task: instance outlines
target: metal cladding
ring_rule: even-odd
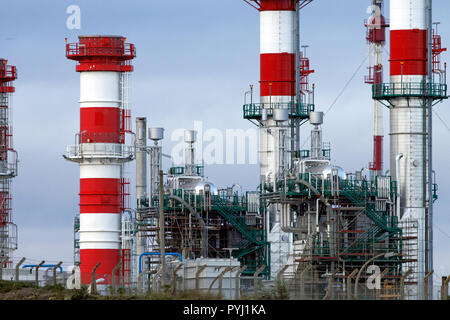
[[[11,179],[17,175],[17,155],[12,143],[11,108],[12,108],[10,95],[16,90],[12,83],[17,79],[17,70],[15,66],[8,65],[6,60],[0,58],[0,261],[7,257],[6,267],[10,265],[12,260],[12,252],[17,249],[17,227],[13,222],[11,210],[12,210],[12,200],[10,190]]]
[[[390,0],[390,7],[390,47],[391,58],[390,63],[391,86],[390,111],[390,154],[391,171],[396,178],[400,191],[400,217],[402,221],[415,220],[418,228],[417,253],[417,264],[413,267],[418,279],[423,279],[425,275],[432,267],[432,241],[429,237],[432,207],[431,190],[431,118],[432,93],[426,88],[432,88],[436,85],[431,83],[433,79],[429,58],[430,51],[429,42],[432,28],[431,23],[431,0]],[[423,298],[424,294],[422,286],[418,284],[416,296]],[[412,88],[420,88],[420,94],[412,94]],[[402,158],[398,163],[398,169],[396,157]]]
[[[124,108],[123,73],[134,70],[128,61],[135,57],[135,50],[134,45],[125,43],[125,38],[120,36],[79,36],[79,43],[66,45],[66,58],[80,62],[75,69],[80,73],[80,123],[79,144],[75,153],[69,160],[77,161],[80,165],[80,245],[81,283],[86,284],[91,283],[92,270],[99,261],[100,265],[96,272],[98,276],[105,279],[104,284],[111,284],[112,270],[119,264],[121,253],[121,242],[120,238],[121,226],[121,214],[123,209],[122,170],[123,162],[131,160],[130,155],[125,152],[125,132],[127,132],[126,117],[130,115]]]
[[[295,89],[295,50],[294,27],[297,1],[293,0],[279,1],[265,0],[261,1],[260,16],[260,52],[261,72],[260,85],[261,97],[272,97],[272,102],[290,102],[296,94]]]

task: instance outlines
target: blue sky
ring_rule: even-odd
[[[159,1],[155,0],[103,1],[28,0],[2,1],[4,10],[0,10],[0,55],[20,68],[14,98],[14,144],[20,155],[19,176],[13,181],[13,217],[19,228],[19,249],[15,254],[16,260],[23,256],[36,260],[52,262],[61,260],[68,264],[72,262],[72,219],[78,208],[79,168],[61,158],[67,144],[72,144],[79,125],[79,76],[75,71],[75,63],[65,58],[64,38],[75,43],[79,34],[117,34],[125,36],[137,47],[131,94],[133,116],[146,116],[150,126],[166,127],[166,137],[177,128],[192,128],[194,120],[203,120],[205,129],[250,129],[252,124],[242,119],[243,95],[251,82],[258,88],[259,68],[259,13],[241,0]],[[308,54],[315,72],[310,79],[316,84],[316,109],[327,111],[367,55],[364,22],[369,0],[316,0],[301,12],[301,44],[309,45]],[[366,167],[372,156],[372,104],[370,88],[363,80],[366,70],[364,65],[324,119],[324,139],[331,142],[333,161],[349,172]],[[440,197],[435,206],[435,266],[437,275],[450,274],[450,252],[448,248],[450,229],[450,171],[447,166],[450,161],[450,130],[434,115],[434,168],[437,173]],[[206,175],[217,185],[223,187],[238,182],[246,189],[254,189],[258,182],[258,165],[213,165],[206,168]],[[441,21],[440,30],[445,45],[450,42],[450,25],[445,19],[450,11],[450,2],[434,0],[434,21]],[[66,8],[73,3],[81,8],[81,30],[69,30],[66,26]],[[435,106],[436,113],[450,126],[449,101]],[[385,109],[385,164],[388,165],[388,113]],[[310,127],[304,125],[302,142],[307,138]],[[171,142],[166,138],[165,152],[170,152]],[[133,176],[134,166],[129,165],[128,172]]]

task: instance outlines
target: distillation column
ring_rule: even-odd
[[[260,11],[260,99],[263,115],[260,130],[260,171],[261,183],[274,184],[276,180],[283,178],[287,171],[291,156],[289,152],[291,141],[291,133],[289,119],[290,107],[295,103],[296,95],[296,58],[295,47],[296,13],[297,1],[293,0],[276,1],[270,0],[262,0]],[[271,205],[267,208],[266,219],[267,228],[270,232],[268,239],[271,243],[271,276],[275,276],[286,263],[291,249],[290,246],[292,234],[282,232],[280,226],[280,205]]]
[[[8,65],[6,60],[0,58],[0,263],[6,259],[6,263],[2,267],[7,267],[11,266],[12,260],[12,252],[17,249],[17,226],[13,223],[12,214],[12,200],[10,191],[11,179],[17,175],[17,154],[13,147],[12,140],[12,132],[11,115],[12,109],[11,100],[11,95],[15,92],[15,88],[12,84],[17,78],[17,70],[15,66]]]
[[[80,244],[81,284],[90,284],[93,267],[100,262],[96,275],[105,279],[104,284],[112,284],[112,271],[119,263],[121,256],[121,215],[123,211],[123,164],[134,159],[134,149],[125,145],[125,132],[128,132],[127,124],[128,110],[124,110],[126,93],[125,74],[134,70],[129,61],[135,57],[134,45],[126,43],[122,36],[79,36],[79,43],[66,45],[66,58],[80,62],[75,68],[80,74],[80,131],[78,144],[68,148],[66,159],[80,163]]]
[[[390,0],[390,22],[391,30],[390,35],[391,55],[390,66],[391,82],[390,135],[390,165],[392,174],[400,185],[400,218],[404,221],[408,219],[417,220],[418,233],[417,252],[417,275],[418,283],[416,296],[423,299],[423,289],[421,284],[425,275],[430,269],[430,262],[426,257],[426,253],[429,249],[426,236],[427,221],[431,204],[428,193],[428,181],[427,176],[429,160],[427,156],[428,138],[427,122],[430,115],[428,110],[427,85],[429,68],[428,63],[428,31],[431,26],[428,16],[427,0]],[[396,167],[396,159],[400,154],[404,155],[399,162],[399,168]]]

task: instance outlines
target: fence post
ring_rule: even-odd
[[[412,272],[413,274],[413,269],[410,268],[401,278],[400,285],[400,300],[404,300],[405,296],[405,280]]]
[[[56,276],[56,269],[60,267],[61,266],[63,262],[61,261],[54,267],[53,268],[53,284],[55,287],[57,283]]]
[[[448,284],[450,280],[450,275],[447,277],[443,276],[442,278],[441,295],[441,300],[448,300]]]
[[[113,268],[112,273],[112,284],[113,294],[117,293],[116,292],[116,275],[115,277],[118,268],[120,268],[122,264],[122,261],[118,261],[120,262]]]
[[[219,295],[223,294],[222,293],[222,287],[223,277],[225,273],[229,271],[231,276],[231,273],[234,267],[233,267],[227,266],[224,271],[219,275]],[[230,291],[231,289],[231,281],[230,283]],[[231,290],[230,292],[230,297],[231,295]]]
[[[444,284],[444,300],[448,300],[448,286],[450,279],[450,274],[449,277],[448,275]]]
[[[257,282],[259,274],[267,267],[264,265],[262,265],[255,273],[253,277],[254,283],[254,294],[255,296],[258,290],[257,286],[258,282]]]
[[[26,259],[27,258],[23,257],[16,266],[15,269],[15,281],[18,282],[19,280],[19,268],[23,263]]]
[[[157,287],[156,281],[158,276],[162,274],[163,269],[161,268],[160,268],[153,277],[152,282],[152,292],[154,293],[159,291],[159,287],[158,290],[157,289],[156,291]],[[159,286],[162,287],[162,285]]]
[[[248,266],[246,265],[243,266],[243,267],[239,269],[235,276],[235,300],[238,300],[240,297],[240,276],[242,273],[242,272],[246,270]]]
[[[358,273],[359,269],[354,269],[351,273],[347,278],[346,288],[347,294],[347,300],[352,300],[352,280],[356,275]]]
[[[424,300],[429,300],[428,283],[429,278],[434,272],[434,270],[430,270],[432,271],[428,272],[424,278],[423,283],[424,296]]]
[[[199,287],[199,276],[202,271],[206,268],[206,265],[202,265],[197,271],[195,275],[195,289],[198,293]]]
[[[329,276],[328,281],[328,288],[326,293],[322,300],[333,300],[334,296],[333,292],[334,278],[334,277],[338,271],[338,269],[335,269],[332,274]]]
[[[4,279],[2,278],[3,276],[3,264],[7,263],[9,259],[9,257],[5,257],[1,260],[0,261],[0,280]]]
[[[276,280],[277,282],[281,280],[280,279],[282,275],[287,269],[290,266],[286,265],[277,273]]]
[[[36,266],[35,281],[37,288],[39,285],[39,276],[38,278],[39,268],[45,263],[44,259],[42,262],[41,260],[41,263]]]
[[[91,294],[97,294],[96,279],[95,272],[100,265],[102,263],[98,262],[92,270],[92,275],[91,290]]]
[[[179,269],[180,269],[183,265],[182,261],[173,271],[172,278],[172,286],[171,284],[172,290],[172,294],[173,296],[176,292],[176,278],[177,278],[176,274]]]

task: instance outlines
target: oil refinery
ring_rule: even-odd
[[[371,16],[359,24],[366,29],[365,38],[351,40],[368,48],[366,84],[371,95],[369,106],[373,136],[373,154],[366,154],[371,163],[360,163],[361,170],[347,171],[348,164],[333,160],[331,142],[324,142],[327,129],[327,111],[316,101],[322,90],[311,79],[320,65],[313,67],[314,56],[307,55],[308,44],[302,42],[303,17],[318,0],[239,0],[259,18],[259,48],[259,85],[245,92],[244,103],[230,108],[242,110],[242,121],[249,121],[257,131],[258,186],[252,190],[242,188],[239,176],[233,177],[234,184],[221,186],[206,172],[198,129],[183,129],[183,164],[175,164],[165,143],[170,133],[162,121],[154,118],[150,101],[147,114],[132,114],[130,77],[135,70],[134,59],[151,54],[139,51],[139,43],[133,43],[133,35],[83,34],[76,39],[66,38],[65,57],[79,75],[79,83],[73,82],[66,90],[79,97],[78,132],[64,138],[69,143],[61,160],[68,168],[76,163],[79,168],[78,194],[73,194],[80,208],[68,223],[73,225],[73,265],[63,271],[61,264],[32,264],[14,263],[13,253],[17,248],[21,226],[13,222],[11,182],[18,172],[18,157],[12,142],[12,95],[27,95],[26,91],[15,93],[14,83],[21,69],[0,58],[0,280],[35,281],[39,284],[58,282],[68,289],[87,287],[90,293],[109,294],[118,290],[138,294],[197,291],[203,294],[214,294],[229,300],[264,296],[266,292],[281,291],[286,300],[430,300],[437,297],[433,289],[433,232],[434,202],[439,199],[433,160],[441,151],[433,149],[433,107],[447,99],[446,68],[441,55],[446,51],[433,16],[433,0],[367,0]],[[447,299],[450,276],[442,280],[441,299]],[[388,115],[389,128],[384,128],[384,115]],[[305,131],[310,145],[304,149]],[[177,113],[177,106],[170,106],[170,112]],[[258,88],[259,100],[252,94]],[[385,149],[389,162],[384,163]]]

